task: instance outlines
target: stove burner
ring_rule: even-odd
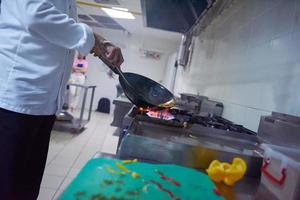
[[[167,109],[163,109],[165,110],[161,110],[155,111],[150,110],[145,114],[148,115],[150,117],[156,118],[164,120],[170,120],[175,119],[174,115],[172,115],[170,111]]]
[[[257,135],[256,133],[246,128],[241,125],[235,124],[232,122],[219,116],[211,115],[196,115],[187,110],[183,110],[176,108],[167,109],[151,108],[134,108],[131,113],[130,116],[138,120],[143,121],[160,124],[168,126],[186,128],[190,128],[193,124],[208,128],[222,130],[228,132],[234,132],[246,134],[251,135]]]
[[[153,108],[140,108],[134,107],[130,113],[129,112],[129,117],[135,118],[136,119],[140,121],[145,121],[153,123],[165,125],[175,127],[182,127],[180,128],[186,127],[186,124],[189,120],[191,116],[188,112],[189,111],[182,110],[175,108],[174,107],[169,109]]]

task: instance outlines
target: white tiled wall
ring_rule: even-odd
[[[188,69],[179,71],[177,79],[176,88],[176,92],[188,91],[203,94],[223,102],[225,106],[224,116],[238,123],[242,123],[249,128],[256,130],[258,126],[260,116],[267,114],[272,111],[277,111],[296,115],[300,115],[300,0],[236,0],[233,5],[229,8],[211,24],[205,32],[195,39],[195,48],[191,65]]]

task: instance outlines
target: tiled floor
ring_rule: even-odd
[[[77,174],[86,162],[90,159],[98,152],[102,152],[115,154],[117,146],[118,137],[112,135],[116,130],[116,128],[110,126],[112,119],[111,115],[94,112],[92,118],[92,120],[88,123],[87,128],[83,133],[76,135],[68,133],[52,131],[47,163],[41,186],[40,193],[38,200],[56,200],[66,187]]]

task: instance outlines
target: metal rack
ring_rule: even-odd
[[[57,119],[54,125],[53,130],[69,132],[74,133],[81,133],[85,129],[85,125],[90,121],[91,117],[93,103],[94,99],[94,95],[96,86],[91,86],[76,84],[68,84],[68,86],[73,86],[82,88],[84,90],[83,95],[83,96],[79,117],[74,117],[73,115],[66,111],[61,112],[57,117]],[[85,110],[87,99],[88,94],[90,89],[91,91],[90,95],[91,95],[89,107],[88,112],[88,116],[85,120],[84,117]]]

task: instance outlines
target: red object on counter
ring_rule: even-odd
[[[222,195],[217,188],[214,188],[213,190],[216,195],[221,196]]]
[[[173,200],[180,200],[180,198],[174,196],[173,192],[170,191],[170,190],[163,188],[163,187],[160,183],[153,180],[150,181],[157,186],[159,190],[161,190],[163,192],[167,193],[169,197]]]
[[[160,176],[160,178],[169,182],[178,187],[181,185],[180,183],[176,181],[172,178],[166,176],[161,172],[157,171],[157,172]]]
[[[274,183],[280,185],[282,185],[284,182],[286,178],[286,168],[283,167],[281,170],[281,177],[279,178],[277,178],[271,174],[267,171],[267,168],[270,162],[270,159],[265,159],[264,162],[263,166],[261,167],[261,171],[264,176],[265,176]]]

